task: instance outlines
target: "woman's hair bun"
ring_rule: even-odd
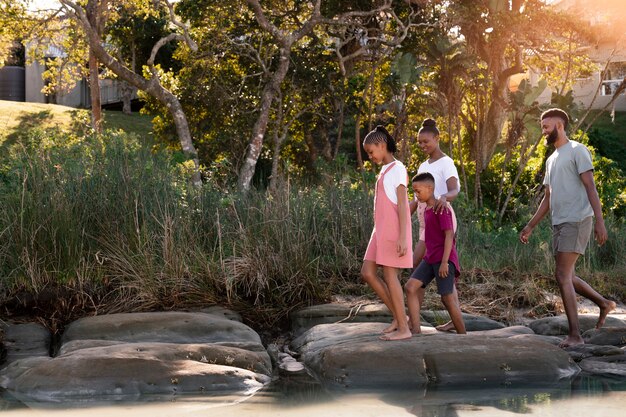
[[[428,118],[424,120],[422,124],[422,127],[436,127],[436,122],[435,120],[431,118]]]

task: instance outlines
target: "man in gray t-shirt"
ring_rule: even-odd
[[[555,275],[558,283],[569,325],[569,336],[559,345],[565,347],[585,343],[580,334],[576,296],[576,292],[592,301],[600,308],[599,318],[595,328],[599,328],[604,324],[607,314],[616,307],[615,302],[605,299],[575,273],[575,265],[579,256],[583,254],[588,243],[592,228],[599,246],[604,244],[608,237],[602,214],[601,205],[593,177],[593,167],[590,152],[584,145],[568,139],[566,133],[569,117],[562,109],[550,109],[541,115],[541,127],[547,143],[554,145],[555,150],[546,161],[546,174],[544,180],[545,194],[535,214],[520,233],[521,243],[527,243],[532,231],[545,215],[550,211],[553,229],[553,240],[552,244],[555,257]],[[593,223],[594,214],[596,218],[595,227]]]

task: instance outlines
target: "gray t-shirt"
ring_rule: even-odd
[[[583,144],[569,139],[569,142],[556,149],[548,158],[546,164],[546,173],[543,184],[549,186],[550,192],[550,205],[552,225],[556,225],[568,222],[579,222],[588,217],[593,215],[593,211],[580,175],[585,172],[593,170],[593,166],[590,152]]]

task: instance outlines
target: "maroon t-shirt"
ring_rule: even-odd
[[[442,259],[444,250],[445,236],[444,230],[453,230],[452,214],[451,211],[446,209],[442,213],[436,214],[430,206],[425,211],[424,215],[425,231],[425,237],[426,253],[423,259],[430,264],[440,263]],[[459,277],[460,271],[456,248],[456,242],[454,238],[449,260],[455,265],[455,276]]]

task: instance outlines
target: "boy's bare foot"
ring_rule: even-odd
[[[447,332],[455,332],[456,330],[452,322],[450,321],[442,325],[440,325],[435,327],[438,331]]]
[[[600,308],[600,312],[599,317],[597,323],[595,327],[597,329],[601,328],[604,325],[607,315],[616,308],[616,304],[614,301],[608,300],[607,304],[605,306],[601,307]]]
[[[559,347],[563,348],[567,347],[580,345],[584,344],[584,339],[580,336],[568,336],[567,338],[562,341],[559,345]]]
[[[381,341],[382,340],[388,341],[399,340],[403,340],[408,339],[412,337],[412,335],[411,331],[407,328],[405,331],[401,331],[397,330],[394,332],[384,335],[380,336]]]

